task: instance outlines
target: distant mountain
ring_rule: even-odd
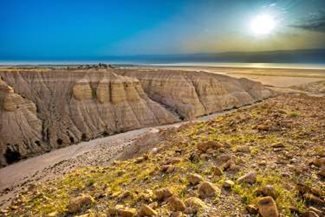
[[[207,53],[185,54],[161,55],[142,55],[123,57],[112,57],[116,60],[120,59],[134,61],[157,62],[164,62],[168,63],[177,62],[225,62],[260,63],[325,63],[325,49],[311,49],[309,50],[286,50],[274,51],[252,52],[236,52],[214,53]]]

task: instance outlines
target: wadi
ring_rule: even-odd
[[[90,66],[54,67],[9,67],[1,69],[1,161],[4,168],[0,169],[1,181],[1,192],[2,214],[6,216],[26,215],[33,216],[225,216],[260,215],[270,217],[282,215],[295,216],[322,215],[324,204],[324,129],[324,82],[320,81],[289,87],[264,86],[261,82],[232,77],[215,71],[193,69],[138,67],[114,67],[101,64]]]

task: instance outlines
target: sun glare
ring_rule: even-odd
[[[275,18],[270,15],[266,14],[261,14],[263,15],[259,15],[253,18],[250,24],[251,29],[253,33],[257,36],[261,36],[270,34],[274,29],[276,26]]]

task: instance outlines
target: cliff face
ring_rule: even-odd
[[[111,71],[101,70],[97,71],[62,71],[40,72],[9,72],[1,73],[2,80],[0,90],[1,109],[0,122],[0,157],[1,165],[5,165],[34,154],[40,153],[82,141],[142,127],[171,123],[176,122],[179,118],[155,102],[148,98],[137,79],[117,75]]]
[[[119,74],[126,76],[133,77],[139,79],[145,91],[150,98],[162,104],[175,110],[178,114],[186,119],[189,119],[216,112],[253,103],[254,102],[271,96],[272,95],[271,91],[267,89],[259,83],[246,79],[237,79],[226,76],[213,74],[202,72],[168,71],[169,70],[153,71],[144,70],[140,71],[124,70]]]
[[[268,97],[271,93],[260,84],[244,79],[235,79],[224,76],[202,73],[196,73],[169,71],[162,70],[154,72],[104,69],[91,70],[53,70],[47,71],[37,70],[31,71],[1,72],[0,89],[0,167],[27,157],[61,147],[98,137],[143,127],[166,124],[176,122],[183,118],[188,119],[237,106],[241,106]]]

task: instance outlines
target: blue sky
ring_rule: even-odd
[[[276,50],[281,48],[290,49],[325,48],[324,22],[325,6],[325,0],[281,0],[277,1],[271,0],[151,0],[77,0],[0,0],[0,59],[55,59],[96,58],[115,55],[158,54],[195,53],[234,51],[243,51]],[[278,27],[269,37],[257,38],[249,32],[247,25],[250,19],[260,13],[272,13],[278,20]]]

